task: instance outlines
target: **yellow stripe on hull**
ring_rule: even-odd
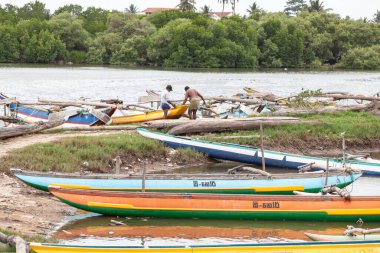
[[[72,253],[92,252],[97,253],[139,253],[143,252],[160,253],[322,253],[380,253],[380,243],[344,244],[332,244],[314,245],[305,243],[300,245],[283,245],[259,246],[261,245],[243,246],[205,247],[192,246],[187,248],[179,248],[152,248],[147,247],[145,248],[118,248],[106,247],[102,248],[90,247],[75,247],[53,246],[45,246],[40,244],[32,243],[30,245],[30,249],[37,253],[51,253],[55,252]]]
[[[210,189],[214,189],[219,191],[228,190],[251,190],[255,192],[282,192],[289,191],[287,192],[296,191],[304,191],[304,186],[266,186],[262,187],[252,187],[220,188],[165,188],[145,188],[146,191],[187,191],[191,190],[202,191],[210,191]],[[58,186],[63,188],[74,189],[100,190],[121,191],[137,191],[141,190],[141,186],[140,188],[101,188],[93,187],[86,185],[80,185],[58,184],[51,184],[51,186]]]
[[[217,211],[224,212],[228,211],[235,212],[269,212],[265,209],[207,209],[185,208],[162,208],[140,207],[136,207],[130,204],[115,204],[96,202],[88,202],[87,205],[91,207],[114,208],[120,209],[147,210],[155,210],[160,211],[158,210],[173,211],[214,211],[219,212]],[[350,210],[342,209],[330,209],[308,210],[281,210],[271,209],[270,212],[283,212],[306,213],[304,212],[313,213],[317,213],[324,212],[330,215],[336,215],[340,216],[349,215],[380,215],[380,209],[354,209]]]

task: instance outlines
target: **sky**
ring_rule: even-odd
[[[111,10],[114,9],[119,10],[123,10],[131,4],[135,4],[139,9],[141,11],[149,7],[175,7],[179,2],[179,0],[39,0],[46,4],[47,8],[54,12],[57,8],[66,4],[78,4],[86,8],[86,7],[93,6]],[[340,14],[341,17],[349,16],[356,19],[366,17],[371,19],[376,11],[376,10],[380,10],[380,0],[323,0],[325,7],[333,9],[332,12]],[[283,11],[286,1],[287,0],[256,0],[258,5],[265,10],[272,12]],[[218,0],[196,0],[196,5],[198,9],[202,6],[209,5],[213,11],[221,11],[222,5],[218,4]],[[247,14],[246,10],[255,0],[239,0],[237,8],[237,12],[242,15]],[[0,0],[0,4],[5,5],[3,4],[10,3],[16,5],[21,6],[30,1],[31,0]],[[232,8],[228,5],[224,11],[228,11]]]

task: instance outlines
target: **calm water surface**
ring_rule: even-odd
[[[137,218],[107,217],[89,214],[90,218],[82,215],[72,217],[69,219],[79,219],[69,223],[54,234],[55,238],[59,239],[61,243],[83,245],[140,245],[144,246],[163,245],[221,244],[267,242],[288,239],[292,241],[308,240],[303,232],[331,234],[341,235],[348,225],[354,225],[355,221],[350,224],[346,222],[272,221],[207,220],[191,219],[173,219]],[[375,177],[362,177],[346,189],[353,195],[379,195],[380,179]],[[183,173],[225,173],[227,169],[236,166],[236,163],[228,162],[195,167],[178,169],[174,172]],[[294,173],[296,170],[273,168],[267,168],[270,173]],[[364,228],[380,228],[380,222],[364,223]],[[113,226],[109,224],[111,219],[122,221],[127,225],[121,226]]]
[[[20,65],[13,67],[0,67],[0,91],[14,97],[25,100],[36,100],[37,98],[72,99],[83,97],[97,100],[103,98],[119,98],[128,102],[135,102],[139,96],[146,95],[145,90],[149,89],[162,90],[165,85],[170,84],[174,86],[174,96],[180,99],[183,95],[185,84],[196,88],[207,96],[222,95],[231,95],[242,91],[242,87],[249,86],[255,89],[272,92],[279,95],[287,95],[299,92],[301,88],[310,89],[322,89],[326,91],[341,91],[372,95],[380,90],[380,72],[351,72],[347,71],[303,72],[282,71],[270,72],[251,72],[214,70],[210,72],[204,71],[176,71],[141,69],[133,69],[98,67],[41,67]]]

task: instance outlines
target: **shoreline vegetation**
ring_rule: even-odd
[[[304,0],[288,1],[283,12],[270,13],[262,9],[254,2],[249,6],[248,15],[233,15],[216,20],[212,19],[212,11],[206,6],[197,10],[191,1],[180,0],[177,10],[160,11],[149,15],[139,14],[136,6],[132,5],[123,12],[92,7],[85,9],[79,5],[65,5],[51,13],[41,1],[32,1],[20,7],[10,4],[0,5],[0,63],[45,63],[107,65],[135,67],[192,68],[235,68],[258,69],[264,68],[347,69],[380,69],[380,11],[375,12],[372,20],[365,18],[356,20],[349,17],[342,17],[325,7],[322,1],[312,0],[308,3]]]
[[[133,132],[128,132],[102,136],[93,136],[71,137],[50,143],[32,145],[18,150],[0,158],[0,171],[8,172],[10,168],[18,168],[37,171],[75,172],[88,171],[99,173],[114,173],[114,159],[119,155],[122,162],[121,173],[133,173],[138,172],[145,166],[149,172],[209,162],[203,154],[187,149],[172,150],[157,141],[145,138]],[[332,155],[340,156],[342,139],[342,133],[344,132],[348,151],[355,152],[368,152],[372,150],[379,150],[380,144],[380,121],[378,117],[368,113],[346,112],[309,115],[298,115],[301,119],[318,121],[322,124],[314,125],[303,124],[268,127],[264,128],[264,145],[265,149],[303,154],[327,156]],[[235,143],[245,145],[260,146],[260,139],[258,131],[252,130],[193,136],[192,137],[211,141]]]

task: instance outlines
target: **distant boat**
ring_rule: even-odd
[[[237,174],[233,175],[223,174],[188,174],[184,175],[168,174],[147,174],[145,182],[145,190],[151,192],[208,193],[243,194],[293,194],[293,191],[320,192],[325,185],[326,173],[292,174],[286,174],[274,175],[270,178],[265,176],[249,174]],[[132,192],[141,191],[142,183],[141,175],[137,176],[119,175],[89,175],[49,173],[26,172],[19,170],[12,170],[13,174],[19,179],[29,185],[41,190],[48,191],[48,185],[59,185],[66,188],[86,189],[116,191],[125,191]],[[355,174],[329,173],[328,178],[327,185],[336,185],[341,188],[350,184],[360,177],[362,174]]]
[[[158,111],[153,111],[149,112],[136,114],[134,115],[122,116],[112,117],[112,123],[110,124],[124,124],[131,123],[144,122],[148,121],[164,119],[164,111],[162,110],[156,110]],[[168,114],[168,119],[177,119],[181,117],[186,111],[188,109],[188,105],[180,105],[173,108],[169,109]]]
[[[96,125],[101,125],[106,123],[103,118],[109,118],[116,111],[116,107],[110,107],[102,109],[87,110],[77,109],[59,112],[56,114],[60,114],[62,118],[65,118],[65,122],[61,127],[91,126]],[[45,108],[25,105],[18,103],[11,103],[7,105],[9,111],[17,116],[18,118],[27,123],[36,123],[41,121],[45,122],[49,120],[54,113],[52,113]],[[0,100],[7,100],[8,97],[0,93]]]
[[[353,236],[337,235],[329,235],[319,234],[305,233],[305,235],[314,241],[324,241],[328,242],[345,241],[367,241],[380,240],[380,234],[376,234],[358,235]]]
[[[49,191],[60,200],[69,205],[87,211],[112,216],[174,218],[194,218],[213,219],[282,220],[338,221],[355,222],[360,218],[365,222],[380,221],[380,197],[370,196],[356,196],[349,199],[344,199],[339,196],[297,196],[269,195],[236,194],[164,193],[158,193],[107,191],[103,191],[62,188],[58,186],[50,186]]]
[[[222,143],[179,137],[163,133],[150,131],[146,129],[140,128],[136,130],[143,136],[161,141],[172,148],[190,148],[214,158],[233,161],[242,163],[255,164],[262,164],[262,159],[260,148],[257,148],[229,143]],[[323,158],[299,155],[266,150],[264,152],[266,164],[270,166],[291,168],[296,169],[300,166],[308,164],[313,164],[313,168],[320,169],[326,169],[327,165],[327,158]],[[363,174],[380,176],[380,161],[372,159],[370,160],[363,160],[355,159],[347,161],[347,167],[363,171]],[[332,167],[343,167],[343,163],[342,159],[330,158],[328,163]]]
[[[85,252],[112,253],[144,252],[159,253],[175,252],[176,253],[231,253],[235,252],[244,253],[273,253],[277,252],[290,253],[308,253],[323,252],[346,253],[371,252],[380,252],[380,241],[359,241],[357,242],[302,242],[280,243],[274,243],[238,244],[201,245],[169,246],[171,245],[153,246],[88,246],[55,244],[43,243],[30,243],[30,248],[33,252],[40,253],[54,252],[77,253]]]

